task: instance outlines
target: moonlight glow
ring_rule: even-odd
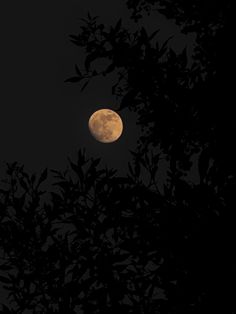
[[[89,127],[89,129],[94,138],[100,142],[105,143],[110,143],[115,141],[121,136],[123,129],[123,125],[122,121],[120,117],[117,113],[112,110],[108,109],[100,109],[92,114],[90,118],[88,123]]]

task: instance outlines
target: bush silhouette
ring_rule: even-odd
[[[45,170],[38,181],[35,176],[28,176],[21,167],[16,163],[7,166],[7,178],[3,183],[9,187],[1,190],[2,196],[1,209],[2,218],[1,231],[3,251],[1,269],[5,271],[5,276],[0,276],[5,288],[10,291],[10,299],[17,313],[22,313],[27,309],[42,313],[53,311],[57,312],[76,313],[76,307],[85,313],[114,312],[122,310],[151,311],[150,306],[155,307],[155,300],[165,299],[160,280],[156,280],[156,284],[150,286],[151,279],[157,276],[155,272],[161,260],[160,250],[153,250],[159,238],[158,229],[158,219],[154,225],[152,220],[160,215],[158,204],[163,202],[162,198],[139,181],[139,173],[130,165],[131,172],[127,178],[115,176],[115,170],[97,170],[98,160],[86,159],[84,152],[79,151],[77,163],[70,162],[70,172],[63,173],[53,170],[57,181],[55,185],[59,187],[58,192],[51,192],[51,204],[39,203],[44,192],[39,189],[41,183],[47,178]],[[154,305],[149,305],[151,299]]]

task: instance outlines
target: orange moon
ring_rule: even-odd
[[[123,131],[123,124],[122,120],[118,114],[114,111],[109,109],[100,109],[92,114],[90,118],[88,123],[89,129],[93,137],[100,142],[105,143],[111,143],[117,140],[121,135]]]

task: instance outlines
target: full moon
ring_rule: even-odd
[[[105,143],[111,143],[115,141],[121,136],[123,129],[123,125],[122,121],[120,117],[115,111],[108,109],[100,109],[92,114],[90,118],[88,123],[89,129],[93,137],[100,142]]]

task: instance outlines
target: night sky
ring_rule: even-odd
[[[74,65],[83,61],[83,52],[75,47],[69,40],[69,35],[78,33],[80,23],[79,19],[85,17],[89,11],[93,15],[98,15],[101,21],[110,24],[115,24],[120,16],[129,28],[141,27],[141,23],[135,26],[129,17],[124,1],[78,1],[74,0],[60,1],[47,1],[25,1],[21,2],[5,1],[0,3],[1,25],[0,31],[1,39],[1,87],[0,100],[1,104],[0,119],[0,139],[1,147],[0,168],[2,172],[3,163],[15,161],[24,164],[26,169],[30,171],[37,171],[47,167],[56,169],[67,167],[67,157],[74,157],[78,149],[85,148],[88,156],[102,158],[102,164],[118,169],[119,173],[125,173],[131,157],[129,150],[134,150],[141,132],[137,124],[137,116],[127,110],[123,110],[120,114],[124,124],[124,131],[122,137],[116,142],[110,145],[100,143],[94,140],[89,133],[87,123],[91,114],[98,109],[103,108],[116,109],[118,105],[116,99],[111,95],[112,77],[94,79],[82,93],[78,84],[68,84],[63,81],[74,74]],[[191,49],[194,42],[194,35],[187,37],[180,35],[176,26],[161,16],[158,20],[151,18],[141,20],[149,31],[154,30],[160,27],[161,31],[158,37],[165,39],[169,36],[174,35],[170,43],[176,50],[180,50],[187,45],[191,56]]]

